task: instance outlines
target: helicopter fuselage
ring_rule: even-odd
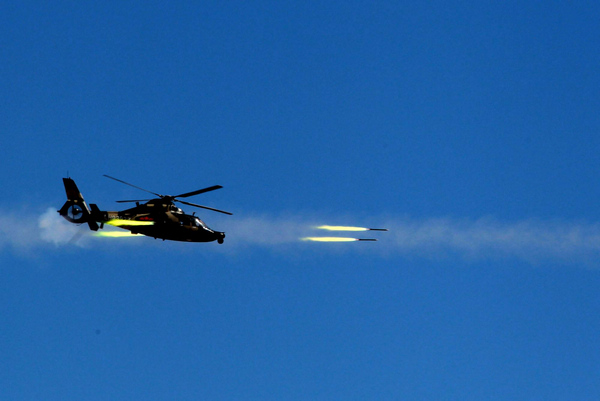
[[[174,204],[175,197],[162,196],[161,198],[151,199],[141,205],[138,200],[135,207],[121,211],[101,211],[95,203],[88,206],[72,178],[63,178],[65,188],[67,196],[67,201],[58,212],[63,217],[70,222],[77,224],[87,223],[92,231],[97,231],[107,224],[128,230],[133,234],[140,234],[158,239],[189,242],[207,242],[216,241],[223,244],[225,233],[210,229],[204,222],[194,214],[190,215],[185,213]],[[217,188],[216,186],[203,190],[196,191],[192,193],[179,195],[181,198]],[[178,201],[190,205],[218,211],[228,214],[230,213],[186,202]]]
[[[96,220],[102,224],[114,225],[130,231],[134,234],[141,234],[158,239],[191,242],[208,242],[215,241],[222,242],[226,234],[211,229],[197,216],[184,213],[182,209],[169,202],[159,199],[154,199],[126,210],[101,212]],[[92,206],[92,216],[95,215],[94,211]]]

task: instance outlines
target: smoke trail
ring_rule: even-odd
[[[514,222],[501,222],[492,218],[470,219],[451,219],[447,218],[425,219],[394,218],[383,220],[374,219],[370,223],[389,228],[389,232],[382,233],[377,236],[378,241],[370,246],[357,248],[350,243],[343,245],[348,252],[357,251],[383,255],[412,256],[436,259],[454,257],[471,260],[513,258],[527,261],[534,264],[546,261],[553,261],[561,263],[578,263],[599,264],[600,258],[600,224],[596,223],[530,220]],[[316,228],[332,220],[340,220],[332,217],[321,218],[319,224],[296,217],[284,218],[273,218],[262,216],[231,220],[222,219],[217,226],[227,232],[226,240],[232,247],[255,246],[273,248],[297,243],[299,239],[314,236]],[[315,244],[314,246],[322,245],[319,250],[328,244]]]
[[[354,221],[347,217],[342,219],[334,216],[320,217],[289,216],[276,218],[268,215],[261,216],[214,218],[210,219],[210,226],[227,233],[224,245],[208,244],[185,245],[189,247],[201,247],[202,251],[232,252],[262,249],[285,252],[293,248],[301,252],[326,251],[367,253],[372,255],[412,257],[435,259],[459,258],[464,260],[501,259],[512,258],[535,264],[546,262],[555,262],[563,264],[575,264],[600,265],[600,223],[531,220],[512,222],[503,222],[492,218],[470,219],[453,219],[447,218],[427,219],[395,218]],[[84,226],[73,225],[60,217],[54,208],[49,208],[39,216],[25,212],[0,216],[0,250],[13,249],[21,252],[39,248],[59,248],[65,246],[89,246],[102,242],[117,241],[110,237],[96,237]],[[331,227],[368,227],[372,226],[389,228],[389,232],[371,232],[367,237],[379,240],[372,243],[357,244],[353,241],[336,243],[319,241],[302,241],[302,239],[319,237],[319,227],[327,224]],[[127,243],[137,246],[156,246],[156,242],[140,240]]]
[[[60,217],[54,208],[48,208],[39,218],[38,222],[39,232],[39,236],[42,241],[58,246],[65,245],[69,243],[75,243],[81,246],[85,240],[75,241],[79,232],[80,227],[71,223]]]
[[[24,210],[0,216],[0,250],[9,249],[22,253],[51,245],[57,246],[67,244],[73,237],[77,231],[77,227],[70,224],[59,216],[54,208],[48,208],[45,212],[37,216],[29,211],[24,209]]]
[[[479,220],[433,219],[418,221],[409,219],[394,223],[390,248],[396,252],[404,254],[431,255],[442,256],[452,254],[457,254],[470,259],[509,257],[519,258],[534,263],[546,260],[554,260],[564,262],[594,262],[600,255],[600,224],[578,223],[556,221],[552,222],[531,220],[511,223],[505,223],[489,218],[477,219]]]
[[[24,250],[40,243],[36,236],[36,223],[34,219],[25,219],[20,216],[12,214],[0,216],[0,249],[11,248],[13,249]]]

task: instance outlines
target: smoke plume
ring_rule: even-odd
[[[39,231],[39,235],[42,241],[58,246],[65,245],[69,243],[74,243],[78,235],[80,227],[71,223],[60,217],[54,208],[48,208],[39,218],[38,223]]]
[[[322,224],[335,224],[386,227],[389,232],[374,233],[370,231],[362,237],[377,238],[378,242],[368,243],[350,243],[336,246],[336,251],[342,246],[350,252],[358,250],[380,255],[418,257],[433,259],[456,257],[470,260],[493,259],[515,259],[524,260],[534,264],[544,262],[597,264],[600,259],[600,224],[596,223],[530,220],[511,222],[504,222],[491,218],[469,219],[435,218],[428,219],[392,218],[358,222],[345,220],[333,217],[322,218],[308,223],[297,217],[275,219],[263,216],[261,217],[239,218],[234,221],[224,220],[218,224],[227,232],[232,245],[243,246],[273,247],[295,243],[299,238],[315,236],[318,232],[317,228]],[[331,244],[313,244],[313,247],[326,248]]]
[[[534,264],[549,262],[564,264],[577,264],[598,265],[600,260],[600,223],[531,220],[506,222],[491,218],[469,219],[436,218],[426,219],[414,219],[406,217],[355,221],[347,217],[308,217],[296,216],[274,217],[266,215],[243,217],[237,216],[211,219],[210,226],[226,232],[225,244],[187,244],[191,247],[202,247],[203,252],[217,251],[222,253],[263,249],[284,252],[293,248],[300,252],[326,251],[367,253],[372,255],[410,257],[434,259],[458,258],[468,260],[518,259]],[[38,248],[54,249],[58,250],[62,247],[83,246],[89,247],[102,242],[119,241],[118,236],[94,237],[86,225],[80,226],[69,223],[58,215],[55,208],[49,208],[39,216],[16,213],[0,216],[0,250],[10,249],[27,251]],[[388,232],[367,231],[354,233],[352,237],[377,239],[377,242],[362,242],[330,243],[318,241],[302,241],[302,238],[314,238],[321,234],[323,225],[329,225],[388,228]],[[139,246],[160,246],[161,242],[147,241],[143,239],[132,242]]]

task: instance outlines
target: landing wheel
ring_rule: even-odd
[[[221,238],[220,237],[217,241],[219,244],[223,244],[224,240]]]

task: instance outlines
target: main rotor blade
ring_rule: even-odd
[[[135,188],[152,194],[159,197],[163,197],[163,196],[159,194],[145,189],[134,185],[119,179],[104,174],[105,177],[109,178],[127,185]]]
[[[223,188],[223,187],[219,185],[214,185],[216,186],[213,186],[198,190],[174,196],[174,198],[187,197],[188,197],[192,196],[211,191],[218,189]]]
[[[178,200],[174,200],[176,201],[186,205],[192,206],[205,209],[210,210],[221,213],[229,215],[232,215],[232,213],[225,211],[209,207],[196,204],[189,202]]]
[[[141,202],[146,202],[150,200],[151,199],[145,199],[143,200],[119,200],[115,202],[120,203],[124,203]]]

